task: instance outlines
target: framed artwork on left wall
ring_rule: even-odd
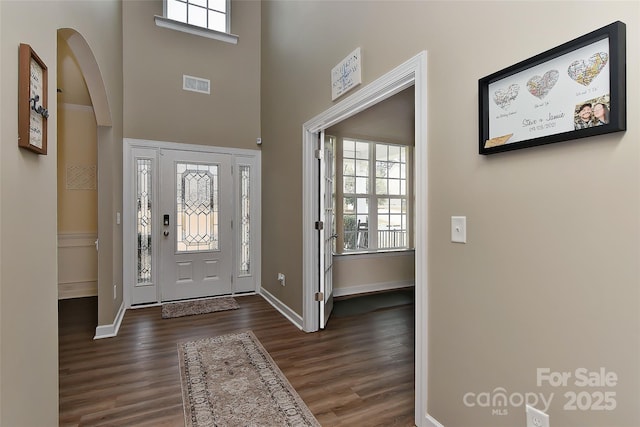
[[[47,81],[48,74],[46,65],[28,44],[20,44],[19,49],[18,103],[18,146],[42,155],[47,155],[47,134],[48,104],[47,93],[48,88]]]

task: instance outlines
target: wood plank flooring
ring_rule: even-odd
[[[171,319],[161,319],[161,307],[127,310],[118,337],[93,341],[97,319],[97,298],[86,298],[59,301],[59,358],[60,426],[184,426],[176,342],[251,329],[313,413],[323,426],[414,426],[414,306],[410,304],[352,316],[342,316],[331,318],[326,330],[311,334],[300,331],[268,304],[261,296],[236,297],[241,307],[237,310]]]

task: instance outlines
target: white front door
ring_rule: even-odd
[[[161,216],[159,279],[161,301],[167,301],[230,294],[232,290],[232,268],[233,248],[232,231],[233,199],[231,170],[232,156],[224,154],[163,150],[160,156],[160,179],[159,212]]]

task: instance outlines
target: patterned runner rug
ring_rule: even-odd
[[[235,426],[320,426],[308,408],[255,336],[250,330],[242,333],[232,334],[186,342],[178,344],[183,401],[186,427]]]
[[[162,318],[173,318],[228,310],[238,309],[239,306],[235,299],[231,297],[224,297],[220,298],[212,298],[197,300],[168,303],[162,304]]]

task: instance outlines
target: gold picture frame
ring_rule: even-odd
[[[19,49],[18,103],[18,146],[42,155],[47,155],[47,143],[48,95],[48,75],[46,65],[28,44],[20,44]]]

